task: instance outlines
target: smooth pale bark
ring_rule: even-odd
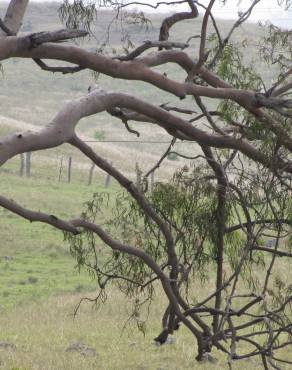
[[[186,95],[202,96],[221,99],[231,99],[250,108],[255,107],[256,102],[255,95],[252,91],[248,91],[230,88],[228,85],[224,87],[217,88],[198,85],[191,83],[182,83],[172,80],[161,74],[150,69],[149,66],[162,64],[159,53],[152,57],[152,62],[144,63],[143,59],[131,61],[119,61],[100,54],[95,54],[75,46],[69,46],[60,44],[46,43],[36,47],[33,46],[29,37],[9,37],[5,40],[0,40],[0,60],[6,59],[12,57],[17,57],[43,59],[52,59],[70,62],[95,71],[101,73],[117,78],[132,80],[138,80],[147,82],[165,91],[167,91],[181,98],[188,96]],[[171,56],[170,61],[175,62],[170,53],[165,55]],[[214,77],[210,73],[209,78]],[[207,75],[207,71],[203,72]]]
[[[130,80],[140,80],[151,84],[163,90],[171,93],[182,99],[189,95],[196,97],[202,96],[217,99],[230,99],[236,102],[256,116],[259,120],[269,127],[283,146],[292,152],[292,139],[286,130],[271,117],[257,107],[260,107],[256,92],[235,89],[221,80],[215,75],[202,66],[200,66],[200,75],[210,86],[206,87],[189,82],[182,83],[169,79],[164,75],[153,71],[150,67],[167,63],[176,63],[181,67],[189,74],[197,64],[198,62],[191,60],[187,54],[180,51],[170,51],[154,53],[145,57],[141,57],[131,61],[121,61],[104,56],[92,53],[75,46],[69,46],[60,44],[44,43],[46,41],[55,41],[54,37],[50,40],[50,33],[44,33],[48,38],[36,44],[35,36],[38,34],[21,37],[4,37],[2,30],[2,37],[0,36],[0,61],[12,57],[21,57],[39,59],[55,59],[70,62],[76,64],[82,68],[88,68],[97,72],[103,73],[112,77]],[[20,28],[22,19],[28,3],[28,0],[11,0],[7,10],[4,23],[11,32],[16,34]],[[190,14],[197,15],[196,7],[190,3],[191,10]],[[183,139],[188,139],[176,129],[176,137]],[[201,141],[202,144],[213,145],[210,141]],[[215,146],[220,147],[224,147],[217,143]],[[227,145],[228,149],[234,146]],[[263,158],[259,161],[263,164]]]
[[[191,67],[189,58],[180,52],[163,54],[161,59],[160,53],[152,54],[152,59],[142,58],[131,61],[119,61],[99,54],[95,54],[75,46],[70,46],[58,44],[48,43],[43,44],[37,47],[33,47],[32,40],[28,37],[19,38],[15,37],[9,37],[3,40],[0,39],[0,60],[12,57],[18,57],[42,59],[55,59],[70,62],[78,65],[115,78],[144,81],[157,87],[162,90],[172,93],[182,99],[189,95],[196,97],[201,96],[216,99],[231,99],[253,114],[273,131],[283,145],[292,152],[292,139],[284,128],[271,117],[264,113],[259,107],[258,94],[252,91],[231,88],[228,84],[225,84],[212,73],[203,68],[201,73],[204,77],[212,86],[203,86],[188,82],[181,83],[170,79],[164,75],[152,70],[149,66],[159,65],[167,62],[167,58],[174,63],[176,58],[178,64],[183,65],[187,72]]]
[[[81,118],[100,112],[108,108],[105,101],[100,97],[100,93],[95,91],[91,94],[66,104],[64,108],[60,111],[48,125],[42,129],[36,132],[28,131],[7,136],[0,140],[0,166],[15,155],[25,152],[46,149],[55,147],[67,142],[71,139],[74,133],[75,127]],[[101,97],[105,94],[101,93]]]
[[[107,92],[102,90],[95,90],[84,97],[67,104],[46,127],[37,132],[28,131],[23,133],[10,135],[0,140],[0,166],[15,155],[25,152],[51,148],[70,141],[74,134],[76,126],[81,118],[101,112],[116,107],[123,108],[127,108],[151,118],[155,123],[162,127],[173,136],[181,137],[182,134],[185,139],[197,142],[201,144],[219,148],[224,148],[237,149],[252,159],[261,163],[267,167],[272,166],[268,158],[267,158],[247,141],[230,136],[222,136],[205,132],[193,126],[187,121],[170,113],[159,107],[153,105],[129,95],[120,93]],[[288,172],[292,172],[292,165],[279,160],[273,165]]]

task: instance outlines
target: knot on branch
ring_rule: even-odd
[[[84,37],[88,35],[88,32],[84,30],[67,29],[63,29],[61,30],[50,32],[42,32],[30,34],[28,37],[31,43],[32,48],[33,47],[37,47],[42,44],[44,43],[51,42],[61,42],[72,39]]]
[[[129,118],[123,111],[123,110],[118,107],[115,107],[108,110],[107,110],[109,114],[110,114],[114,117],[120,118],[122,122],[123,122],[125,126],[128,131],[129,132],[136,135],[138,137],[140,137],[140,133],[138,131],[131,129],[128,123]]]
[[[53,221],[58,221],[58,218],[54,215],[49,215],[50,219]]]
[[[292,116],[292,101],[291,99],[287,99],[272,97],[268,97],[263,94],[259,93],[255,94],[256,103],[258,107],[264,107],[272,109],[283,115],[288,116]]]

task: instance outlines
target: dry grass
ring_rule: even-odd
[[[152,306],[151,318],[148,322],[146,335],[145,337],[131,324],[122,332],[122,328],[130,313],[131,302],[127,301],[117,292],[113,291],[106,304],[98,309],[93,309],[92,305],[83,305],[75,320],[72,315],[80,296],[70,295],[59,297],[53,297],[47,301],[23,307],[18,307],[0,316],[0,323],[1,329],[0,340],[14,343],[18,349],[14,351],[6,351],[0,350],[1,368],[6,370],[14,368],[32,370],[122,370],[146,370],[223,369],[227,368],[226,358],[216,351],[212,354],[219,360],[216,364],[206,363],[197,363],[195,359],[196,347],[193,339],[185,329],[180,330],[176,336],[176,343],[158,347],[153,344],[153,339],[159,331],[159,316],[164,305],[161,299],[158,305]],[[65,352],[66,348],[73,342],[82,342],[95,349],[98,355],[94,357],[85,357],[79,354]],[[262,369],[260,363],[254,359],[234,363],[234,369]]]

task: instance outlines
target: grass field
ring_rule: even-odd
[[[131,302],[127,301],[114,290],[105,305],[97,308],[84,304],[75,318],[73,316],[74,309],[81,296],[77,294],[73,295],[68,294],[51,298],[45,301],[16,307],[8,313],[0,315],[0,321],[1,331],[0,340],[16,344],[16,350],[0,351],[1,369],[38,370],[118,370],[174,370],[197,369],[205,370],[212,369],[223,369],[227,368],[226,360],[216,350],[212,355],[217,359],[216,363],[197,363],[194,357],[194,340],[184,328],[177,333],[175,343],[159,347],[153,343],[153,339],[160,330],[159,318],[163,307],[162,302],[151,309],[151,319],[147,324],[147,329],[145,337],[137,329],[133,323],[129,323],[124,330],[123,328],[130,314]],[[67,347],[76,342],[83,343],[96,350],[96,356],[84,356],[78,353],[65,352]],[[263,369],[256,359],[234,363],[234,369]]]
[[[94,286],[86,273],[80,273],[74,268],[75,264],[69,253],[68,246],[64,245],[63,234],[46,225],[32,224],[2,209],[0,212],[1,256],[0,284],[1,288],[1,307],[5,308],[34,300],[41,299],[58,292],[91,290]],[[16,200],[21,204],[35,210],[41,209],[64,218],[77,217],[83,208],[83,204],[90,196],[94,189],[76,182],[72,184],[57,183],[49,180],[37,181],[33,178],[28,179],[7,173],[1,175],[1,193]],[[60,191],[63,193],[61,203],[59,197]]]
[[[21,370],[78,369],[192,369],[195,363],[193,352],[193,338],[185,331],[180,332],[176,343],[159,348],[153,344],[153,339],[160,330],[159,318],[164,305],[160,298],[158,306],[154,304],[145,339],[132,323],[123,328],[131,312],[132,302],[124,298],[115,290],[110,291],[108,302],[97,310],[93,304],[82,305],[77,317],[73,318],[74,309],[82,296],[94,296],[96,286],[86,271],[77,272],[74,259],[70,255],[68,245],[64,244],[62,234],[48,226],[35,223],[31,224],[1,209],[0,214],[1,253],[0,258],[0,328],[0,369],[7,370],[17,369]],[[95,189],[78,182],[74,184],[58,183],[51,180],[40,180],[22,178],[12,173],[7,172],[1,175],[0,192],[33,209],[41,209],[65,218],[77,216],[83,204]],[[99,355],[92,357],[85,357],[78,353],[69,353],[64,350],[73,342],[85,343],[96,350]],[[1,342],[13,343],[17,349],[1,349]],[[114,193],[118,187],[114,185],[109,191]],[[58,198],[62,191],[62,203]],[[209,365],[199,367],[206,370]],[[99,191],[107,190],[100,187]]]

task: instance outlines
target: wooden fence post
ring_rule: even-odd
[[[96,164],[92,163],[89,173],[88,184],[88,186],[90,186],[92,182],[93,174],[95,165]]]
[[[72,158],[70,155],[68,163],[68,183],[72,182],[71,181],[71,174],[72,162]]]
[[[21,153],[20,156],[20,162],[21,160],[20,165],[20,176],[23,176],[24,175],[25,163],[25,158],[23,153]]]
[[[27,152],[26,155],[26,177],[28,177],[28,179],[31,175],[31,152]]]
[[[63,157],[62,155],[61,159],[59,171],[59,176],[58,181],[60,182],[62,177],[63,165]]]

